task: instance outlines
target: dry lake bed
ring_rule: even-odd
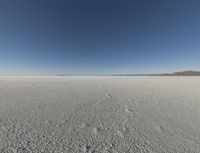
[[[50,77],[0,77],[0,153],[62,153],[111,153],[200,153],[200,77],[152,77],[118,76],[76,76],[78,77],[70,76]]]

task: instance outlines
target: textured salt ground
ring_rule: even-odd
[[[200,77],[107,77],[71,77],[0,77],[0,153],[14,153],[41,152],[52,153],[80,153],[84,152],[93,153],[177,153],[200,153]]]

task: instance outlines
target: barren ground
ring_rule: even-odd
[[[115,76],[77,77],[70,76],[66,77],[0,77],[0,153],[24,153],[31,152],[38,153],[42,152],[49,153],[85,153],[83,152],[94,153],[200,153],[200,77],[137,77]]]

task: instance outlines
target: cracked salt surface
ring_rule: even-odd
[[[200,153],[200,147],[200,77],[124,77],[120,76],[114,77],[88,77],[0,77],[0,152],[5,153],[26,153],[28,152],[61,153],[121,153],[138,153]]]

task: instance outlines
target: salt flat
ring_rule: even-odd
[[[120,76],[88,76],[81,77],[67,76],[65,77],[0,77],[0,153],[24,153],[31,152],[38,153],[42,152],[49,153],[80,153],[84,152],[95,153],[200,153],[200,77],[142,77]]]

